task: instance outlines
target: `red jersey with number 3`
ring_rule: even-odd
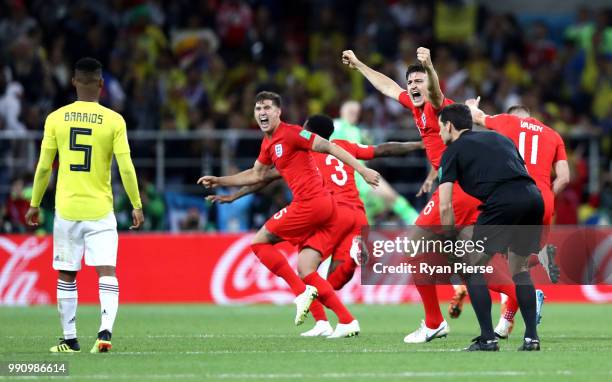
[[[355,170],[332,155],[328,154],[313,152],[313,156],[323,177],[325,184],[332,193],[336,202],[364,209],[363,203],[360,198],[355,182]],[[333,140],[332,142],[345,150],[355,158],[365,160],[369,160],[374,158],[374,146],[368,146],[357,144],[344,140]]]
[[[446,147],[440,136],[440,131],[438,121],[438,115],[445,106],[455,103],[451,100],[445,97],[441,106],[438,110],[428,100],[424,103],[423,107],[419,108],[414,105],[407,91],[403,91],[398,97],[398,101],[406,108],[412,111],[413,117],[422,139],[428,159],[436,171],[439,168],[442,156]]]
[[[558,133],[538,120],[533,118],[521,118],[517,116],[509,114],[500,114],[493,116],[489,116],[485,118],[485,126],[490,129],[496,131],[512,140],[519,151],[525,162],[528,172],[535,181],[539,188],[551,189],[551,170],[557,161],[567,159],[564,143],[562,139]]]
[[[294,201],[304,201],[330,194],[325,187],[319,170],[311,153],[314,139],[316,134],[303,130],[301,126],[293,125],[281,122],[270,138],[264,137],[261,144],[260,153],[257,160],[264,165],[274,165],[290,188]]]

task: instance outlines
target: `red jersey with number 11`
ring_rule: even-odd
[[[340,204],[345,204],[365,210],[355,183],[355,170],[332,155],[323,153],[313,152],[313,156],[322,175],[326,186],[331,191],[336,201]],[[345,150],[355,158],[365,160],[369,160],[374,158],[374,146],[368,146],[357,144],[344,140],[333,140],[332,142]]]
[[[489,116],[485,118],[485,127],[498,132],[512,140],[520,153],[524,160],[529,174],[535,180],[538,187],[542,187],[551,188],[551,171],[554,165],[558,161],[567,159],[564,143],[562,139],[558,133],[538,120],[533,118],[521,118],[517,116],[509,114],[500,114],[493,116]]]

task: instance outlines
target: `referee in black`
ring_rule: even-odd
[[[443,155],[439,173],[440,216],[442,225],[454,229],[454,216],[452,204],[453,182],[457,181],[465,192],[482,201],[481,212],[474,228],[473,240],[484,240],[485,255],[480,261],[487,261],[496,253],[507,253],[515,287],[519,307],[526,326],[523,345],[518,350],[540,350],[540,344],[536,329],[536,302],[535,289],[528,271],[527,258],[530,254],[539,251],[544,207],[541,194],[527,171],[523,160],[512,141],[496,132],[473,132],[470,109],[464,104],[453,104],[444,108],[439,115],[440,136],[448,147]],[[491,298],[482,272],[463,275],[482,333],[466,350],[471,351],[499,351],[491,320]]]

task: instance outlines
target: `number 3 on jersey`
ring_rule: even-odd
[[[530,164],[535,165],[537,162],[538,147],[539,135],[532,135],[531,151],[530,160]],[[519,137],[519,152],[525,162],[528,160],[525,158],[525,148],[526,132],[520,132]]]
[[[92,129],[88,128],[83,128],[71,127],[70,132],[70,150],[75,151],[80,151],[84,153],[84,164],[70,164],[70,170],[75,171],[90,172],[91,168],[91,164],[92,146],[88,145],[80,144],[76,143],[78,135],[92,135]]]
[[[331,175],[331,179],[335,184],[339,186],[343,186],[347,183],[348,175],[344,168],[344,163],[332,155],[331,154],[326,157],[325,164],[328,166],[332,165],[332,161],[336,161],[337,165],[333,168],[338,172]]]

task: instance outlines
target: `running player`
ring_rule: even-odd
[[[351,226],[345,235],[332,238],[337,245],[333,252],[327,279],[335,290],[339,290],[352,278],[359,260],[359,247],[361,228],[368,225],[363,202],[360,198],[355,182],[355,170],[342,162],[332,155],[320,153],[313,153],[317,166],[321,172],[326,186],[332,193],[338,205],[339,215],[344,216],[341,220],[349,222]],[[343,140],[336,139],[331,142],[343,148],[357,159],[369,160],[374,158],[405,155],[412,151],[424,148],[421,142],[389,142],[374,146],[366,146]],[[211,195],[206,198],[210,201],[223,203],[231,202],[247,194],[257,191],[273,181],[281,177],[277,170],[270,170],[265,176],[265,180],[255,185],[243,187],[233,195]],[[309,337],[331,335],[333,330],[320,303],[316,301],[310,307],[315,323],[314,328],[301,334]],[[305,129],[327,139],[331,136],[334,130],[334,123],[328,116],[320,115],[315,115],[308,118],[304,125]]]
[[[466,104],[470,109],[473,121],[477,124],[497,132],[511,139],[519,151],[524,160],[529,174],[534,180],[544,199],[544,210],[543,225],[551,226],[554,212],[554,198],[568,185],[570,175],[564,143],[560,135],[555,131],[540,121],[531,117],[527,107],[520,105],[511,106],[506,113],[493,116],[488,115],[478,108],[480,97],[476,99],[467,100]],[[497,335],[503,338],[507,337],[512,328],[517,308],[516,300],[509,299],[497,325],[495,331]],[[538,254],[541,263],[550,273],[550,266],[552,261],[550,247],[545,245]],[[538,297],[538,304],[542,305],[543,295],[540,290]],[[557,175],[551,185],[551,169]]]
[[[58,270],[57,301],[63,333],[63,338],[58,345],[51,348],[50,352],[80,352],[76,329],[77,292],[76,275],[80,269],[83,256],[87,265],[95,267],[99,277],[99,294],[101,309],[101,324],[91,353],[108,352],[111,348],[111,335],[118,308],[119,289],[115,271],[118,241],[111,186],[111,161],[114,153],[124,187],[133,207],[131,229],[138,229],[144,221],[135,170],[131,160],[125,122],[121,115],[100,105],[98,101],[103,84],[101,63],[91,58],[82,58],[76,64],[72,81],[77,93],[77,101],[52,112],[46,119],[40,156],[35,174],[31,204],[26,214],[27,224],[34,226],[38,225],[40,203],[49,181],[55,156],[59,152],[59,165],[56,198],[56,211],[53,234],[54,243],[53,268]]]
[[[312,302],[317,296],[321,302],[338,316],[339,322],[331,338],[337,338],[355,335],[360,331],[358,322],[340,301],[328,281],[320,277],[316,271],[319,265],[331,251],[330,244],[338,226],[338,217],[336,204],[331,195],[324,187],[323,180],[310,152],[315,151],[333,155],[357,170],[369,184],[376,186],[380,175],[375,171],[368,169],[343,149],[318,136],[295,125],[291,125],[281,121],[281,99],[278,94],[270,92],[259,92],[255,99],[254,116],[260,128],[264,133],[260,154],[253,167],[236,175],[223,177],[205,176],[197,181],[206,187],[251,185],[261,182],[269,168],[274,165],[287,183],[293,194],[293,202],[269,219],[254,237],[251,248],[260,261],[272,272],[286,281],[297,296],[295,300],[297,308],[295,320],[296,325],[302,324]],[[281,241],[288,241],[299,247],[298,267],[299,277],[292,269],[286,259],[273,245]]]

